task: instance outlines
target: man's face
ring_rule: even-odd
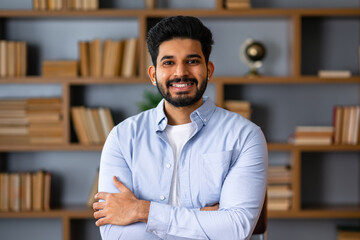
[[[159,47],[159,53],[157,59],[157,66],[152,75],[156,79],[152,83],[157,86],[159,91],[166,101],[176,107],[180,107],[189,106],[201,101],[203,95],[206,88],[209,74],[212,74],[212,63],[210,63],[211,66],[210,73],[206,64],[204,55],[203,55],[200,42],[196,40],[175,38],[171,40],[161,43]]]

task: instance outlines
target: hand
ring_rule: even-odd
[[[219,204],[219,203],[212,206],[207,206],[200,209],[202,211],[217,211],[219,208]]]
[[[114,176],[113,181],[115,185],[120,191],[120,193],[110,193],[100,192],[95,195],[95,200],[105,200],[105,202],[96,202],[93,204],[94,214],[94,218],[99,220],[96,221],[96,226],[101,226],[106,224],[123,225],[129,225],[129,224],[141,221],[143,222],[147,222],[148,215],[150,206],[150,202],[142,200],[137,199],[135,195],[124,185]]]

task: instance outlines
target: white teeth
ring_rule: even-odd
[[[188,84],[173,84],[174,87],[176,87],[180,88],[185,87],[191,85],[190,83]]]

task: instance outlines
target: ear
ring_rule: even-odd
[[[148,70],[148,74],[151,81],[154,86],[156,86],[156,70],[154,65],[150,65],[152,66],[149,66]]]
[[[209,60],[207,68],[208,74],[208,80],[209,82],[212,77],[214,72],[214,70],[215,68],[213,63],[210,61]]]

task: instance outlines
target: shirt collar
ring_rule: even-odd
[[[193,123],[194,122],[201,122],[205,126],[210,119],[216,107],[212,100],[209,97],[205,96],[203,98],[203,104],[197,109],[193,112],[191,113],[190,117]],[[168,120],[164,112],[164,99],[162,99],[155,109],[156,116],[157,130],[162,131],[164,131],[167,125]]]

